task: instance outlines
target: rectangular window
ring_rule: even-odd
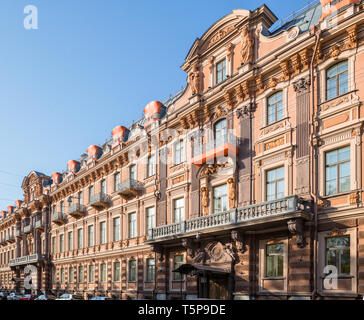
[[[284,246],[283,242],[278,244],[270,244],[266,246],[266,277],[283,277],[284,252]]]
[[[69,269],[69,283],[73,283],[74,281],[74,269],[75,268],[71,267]]]
[[[175,255],[174,258],[174,269],[172,270],[177,270],[179,267],[183,265],[184,258],[183,255]],[[174,275],[173,278],[175,281],[179,281],[183,280],[183,275],[181,273],[177,272],[173,272]]]
[[[95,226],[92,225],[88,226],[88,247],[94,246],[94,227]]]
[[[130,260],[129,263],[129,282],[135,282],[136,280],[136,260]]]
[[[52,283],[55,284],[56,284],[57,280],[56,268],[53,268],[52,271]]]
[[[107,281],[107,267],[105,263],[101,264],[101,282],[103,282],[103,283]]]
[[[91,202],[94,197],[94,186],[90,186],[89,189],[89,202]]]
[[[154,282],[155,280],[155,259],[151,258],[149,259],[147,259],[147,282]]]
[[[78,283],[83,283],[84,279],[84,268],[83,266],[79,266],[78,271]]]
[[[227,185],[226,184],[216,187],[213,188],[214,204],[214,213],[217,213],[226,211],[228,209],[227,200]]]
[[[155,207],[149,207],[151,208],[147,208],[146,213],[146,228],[147,228],[146,232],[148,235],[148,230],[155,228]]]
[[[114,242],[119,241],[120,241],[121,237],[120,236],[120,218],[118,217],[113,219],[113,240]]]
[[[68,234],[68,251],[69,251],[73,250],[73,233],[71,230]]]
[[[268,119],[267,124],[270,125],[283,119],[284,115],[283,104],[283,95],[282,91],[281,91],[274,94],[268,98],[268,106],[267,113]]]
[[[114,191],[117,191],[118,189],[118,185],[119,185],[121,181],[121,177],[119,172],[115,174],[114,177]]]
[[[64,251],[64,236],[62,233],[60,236],[60,252],[63,253]]]
[[[283,198],[284,198],[285,191],[284,193],[285,186],[284,179],[284,167],[280,167],[275,169],[267,171],[266,174],[266,199],[267,201],[271,201]]]
[[[78,242],[77,240],[78,244],[78,249],[82,249],[83,247],[83,229],[81,228],[82,229],[78,229],[77,234]]]
[[[182,140],[180,141],[178,141],[175,145],[175,165],[177,165],[184,162],[185,160],[184,145],[184,141]]]
[[[63,215],[64,213],[64,201],[61,201],[60,204],[60,211]]]
[[[137,180],[136,171],[136,165],[131,165],[129,169],[129,174],[130,180]]]
[[[226,59],[225,59],[216,64],[216,84],[218,84],[225,80],[226,78]]]
[[[184,198],[179,198],[181,199],[175,199],[174,202],[174,223],[178,223],[184,221]]]
[[[83,198],[83,192],[81,192],[83,191],[79,192],[78,198],[80,206],[81,205],[83,205],[83,201],[84,203]]]
[[[64,268],[61,268],[61,277],[60,277],[61,279],[61,283],[64,284],[65,282],[65,277]]]
[[[120,281],[120,262],[115,262],[114,265],[114,281]]]
[[[90,265],[89,268],[89,282],[92,283],[94,282],[94,265]]]
[[[329,100],[346,93],[349,91],[348,84],[348,61],[344,61],[335,65],[327,70],[326,91],[327,89],[327,100]]]
[[[102,180],[101,183],[101,193],[104,195],[106,195],[107,191],[106,188],[106,180]]]
[[[52,237],[52,252],[53,254],[57,253],[56,246],[56,237]]]
[[[132,213],[130,214],[129,215],[129,238],[135,238],[137,236],[136,231],[136,213]]]
[[[330,195],[348,191],[350,190],[350,147],[343,148],[332,151],[326,153],[326,196]]]
[[[106,221],[104,221],[100,223],[100,244],[105,244],[106,242]]]
[[[332,237],[326,238],[326,265],[331,265],[336,267],[339,275],[350,275],[350,236],[339,236],[337,237]]]
[[[148,162],[147,171],[148,177],[154,176],[156,172],[155,167],[156,167],[155,162],[155,155],[152,155],[148,157]]]

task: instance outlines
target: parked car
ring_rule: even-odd
[[[97,296],[99,297],[94,297],[89,300],[100,300],[98,301],[112,300],[111,298],[107,297]]]
[[[0,300],[6,300],[7,298],[6,294],[4,292],[0,292]]]
[[[26,294],[20,299],[22,300],[29,301],[30,300],[34,300],[34,296],[33,296],[30,294]]]
[[[48,300],[56,300],[57,298],[56,296],[52,295],[42,295],[38,296],[35,300],[43,300],[41,301]]]
[[[16,293],[13,292],[11,293],[7,296],[7,300],[21,300],[21,296],[16,294]]]
[[[58,298],[55,300],[83,300],[83,297],[79,295],[67,294],[63,294]]]

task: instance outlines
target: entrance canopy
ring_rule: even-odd
[[[195,275],[202,274],[207,272],[215,274],[225,275],[231,273],[221,268],[217,268],[203,265],[191,264],[184,264],[180,266],[180,267],[173,271],[173,272],[177,272],[182,274]]]

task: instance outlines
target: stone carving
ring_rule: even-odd
[[[208,214],[208,204],[209,202],[208,191],[207,187],[203,187],[201,188],[202,202],[201,200],[202,206],[203,216],[209,215]]]
[[[151,247],[151,251],[155,253],[156,253],[158,261],[161,262],[163,262],[164,261],[163,248],[157,245],[152,245]]]
[[[285,138],[283,137],[281,138],[280,138],[271,142],[266,143],[264,147],[264,150],[267,151],[280,146],[284,144],[285,142]]]
[[[293,86],[296,93],[300,93],[307,92],[309,90],[310,86],[310,79],[308,78],[300,78],[299,80],[293,83]]]
[[[254,58],[254,47],[255,41],[252,35],[251,35],[249,31],[248,26],[246,26],[242,29],[241,36],[242,36],[241,43],[241,64],[243,65],[247,63],[252,62]]]
[[[201,93],[200,92],[200,81],[201,75],[200,77],[200,72],[198,69],[198,67],[196,63],[193,67],[193,68],[188,77],[189,81],[189,84],[191,87],[193,95]]]
[[[231,237],[233,241],[235,241],[236,248],[238,252],[242,253],[246,252],[246,245],[243,237],[241,233],[235,230],[234,229],[231,233]]]
[[[288,229],[290,233],[296,236],[296,243],[299,248],[304,248],[306,244],[305,242],[304,231],[304,221],[301,219],[296,219],[294,220],[290,220],[286,223],[288,223]]]
[[[212,119],[213,121],[219,118],[227,115],[227,111],[223,108],[220,106],[219,106],[215,109],[217,109],[215,113],[213,114]]]
[[[198,264],[202,264],[205,263],[206,257],[206,253],[204,248],[200,247],[196,252],[194,256],[194,263]]]
[[[186,239],[182,239],[182,245],[186,250],[188,257],[192,258],[193,260],[194,256],[194,247],[193,240],[190,238],[184,238]]]
[[[229,187],[228,195],[229,199],[229,205],[230,209],[231,209],[235,208],[236,192],[236,186],[235,179],[233,178],[229,178],[227,182]]]
[[[219,30],[217,34],[211,39],[208,45],[208,49],[209,48],[223,38],[232,31],[234,30],[234,26],[229,26],[222,30]]]
[[[201,170],[201,176],[208,176],[217,173],[219,169],[222,169],[227,167],[228,166],[228,162],[227,162],[223,164],[212,164],[208,165]]]
[[[224,245],[220,242],[215,241],[208,244],[205,249],[207,257],[206,258],[206,263],[210,264],[210,263],[214,264],[219,263],[227,263],[231,262],[235,260],[235,254],[233,251],[231,243]]]

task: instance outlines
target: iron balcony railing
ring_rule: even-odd
[[[90,197],[90,201],[89,201],[91,206],[94,205],[106,204],[108,200],[108,196],[104,193],[103,192],[96,194],[92,194]]]
[[[245,222],[257,220],[275,216],[281,216],[301,210],[301,204],[297,196],[292,196],[284,198],[248,206],[232,210],[199,217],[173,224],[157,227],[149,230],[149,240],[159,239],[171,236],[176,236],[181,234],[222,226],[231,226]]]
[[[128,179],[116,185],[116,191],[120,193],[125,192],[131,190],[137,190],[135,191],[142,189],[143,185],[142,183],[136,180],[132,179]]]
[[[32,232],[33,228],[34,227],[30,224],[26,226],[24,226],[24,233],[28,233]]]
[[[61,212],[56,212],[52,214],[52,222],[59,223],[64,222],[65,220],[65,215]]]
[[[9,266],[11,267],[28,264],[36,263],[43,259],[43,256],[39,256],[38,254],[34,254],[26,256],[16,258],[9,261]]]
[[[0,245],[6,245],[6,241],[5,238],[0,238]]]
[[[79,203],[74,203],[69,206],[69,210],[68,213],[73,216],[78,215],[76,216],[83,215],[86,211],[86,207],[83,205]]]
[[[44,225],[43,220],[37,220],[35,223],[35,227],[36,229],[40,229],[44,228]]]
[[[7,242],[11,242],[15,241],[15,239],[14,235],[8,235],[10,234],[6,235],[5,239]]]

